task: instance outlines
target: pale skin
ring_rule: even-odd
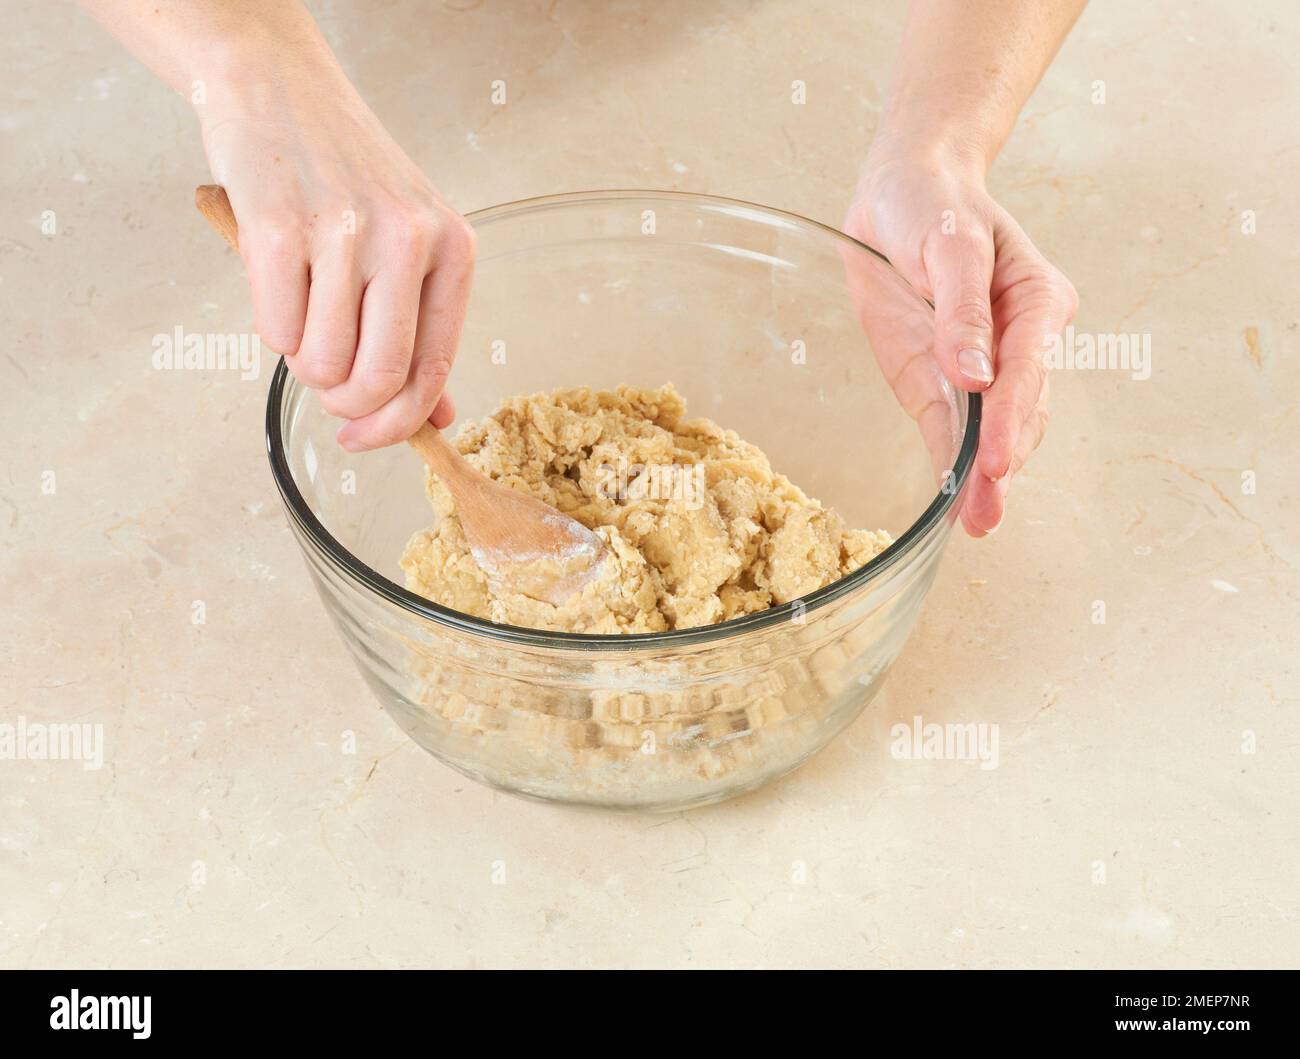
[[[844,226],[847,233],[883,252],[910,283],[936,304],[935,357],[948,380],[959,389],[984,393],[979,451],[960,515],[969,534],[982,537],[1000,526],[1011,479],[1042,439],[1047,423],[1048,379],[1042,356],[1045,338],[1061,331],[1077,309],[1077,296],[1070,282],[1037,249],[1012,217],[987,194],[985,176],[1023,106],[1082,10],[1086,0],[912,0],[893,85]]]
[[[213,177],[227,191],[239,225],[239,250],[248,275],[257,331],[302,383],[317,392],[326,411],[344,420],[337,439],[348,450],[361,451],[404,441],[427,419],[441,429],[455,418],[447,387],[469,296],[474,260],[474,232],[392,139],[349,82],[307,11],[295,0],[81,0],[82,5],[173,89],[194,104]],[[1000,524],[1011,479],[1041,439],[1047,420],[1043,339],[1065,326],[1078,304],[1073,288],[985,190],[985,175],[1024,104],[1083,7],[1082,0],[912,0],[890,97],[845,222],[845,231],[883,252],[936,305],[936,361],[955,387],[985,393],[979,455],[960,515],[968,533],[982,537]]]
[[[296,0],[81,0],[86,8],[177,92],[194,104],[214,181],[225,187],[239,226],[239,250],[249,278],[256,328],[266,346],[285,355],[289,370],[318,394],[325,411],[347,421],[338,432],[338,442],[353,452],[403,442],[428,418],[441,429],[455,418],[445,387],[457,347],[474,267],[473,231],[393,140],[345,76],[309,14]]]

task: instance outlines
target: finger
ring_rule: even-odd
[[[291,228],[255,223],[240,230],[239,247],[248,274],[254,310],[254,327],[265,345],[278,354],[292,356],[299,349],[303,335],[308,299],[308,264],[305,238]]]
[[[401,391],[376,412],[344,425],[337,434],[339,444],[353,452],[397,443],[407,439],[431,415],[440,402],[455,355],[463,325],[472,276],[472,257],[469,262],[444,258],[425,281],[420,303],[420,313],[409,377]]]
[[[332,415],[353,420],[360,419],[380,408],[404,387],[410,370],[424,279],[423,271],[389,268],[376,275],[366,287],[361,299],[360,328],[355,357],[334,386],[321,394],[321,405]]]
[[[936,235],[927,240],[923,257],[935,300],[935,355],[951,383],[967,391],[986,389],[994,380],[993,330],[990,295],[994,264],[993,237],[980,233],[960,234]]]
[[[1012,479],[1010,473],[995,481],[975,470],[971,476],[963,502],[961,517],[964,527],[970,536],[980,538],[996,531],[1004,518],[1006,496]]]
[[[1073,312],[1073,304],[1045,271],[1043,278],[1029,281],[1037,286],[1007,293],[1016,299],[1015,316],[1007,322],[999,337],[997,356],[997,381],[985,395],[977,467],[987,477],[996,480],[1013,470],[1013,462],[1022,433],[1040,405],[1044,405],[1047,391],[1047,372],[1044,355],[1047,339],[1061,331]]]
[[[1044,437],[1049,419],[1049,378],[1045,376],[1037,404],[1024,423],[1015,447],[1009,471],[998,479],[991,479],[977,467],[972,471],[972,482],[963,503],[962,518],[968,533],[976,537],[992,534],[1000,525],[1004,516],[1006,499],[1011,481]]]
[[[348,379],[356,351],[363,286],[362,276],[355,262],[350,241],[332,250],[312,263],[306,322],[299,354],[290,364],[290,369],[302,384],[312,389],[325,391]],[[326,412],[337,414],[326,405]]]
[[[456,412],[454,401],[450,393],[445,389],[429,418],[430,423],[440,430],[446,429],[455,420]]]
[[[1038,402],[1022,426],[1020,435],[1014,450],[1009,472],[1013,476],[1017,473],[1040,443],[1045,435],[1050,418],[1049,407],[1050,375],[1045,375]]]
[[[879,368],[903,410],[917,423],[931,457],[936,480],[941,482],[943,473],[951,467],[955,435],[958,431],[957,404],[953,389],[933,354],[935,329],[933,309],[901,275],[880,258],[843,243],[837,248],[845,267],[849,293]]]

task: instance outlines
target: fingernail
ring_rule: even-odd
[[[960,371],[969,378],[984,383],[992,383],[994,376],[991,361],[987,354],[978,348],[969,347],[960,350],[957,355],[957,363]]]
[[[1002,502],[1002,510],[998,521],[991,528],[986,531],[986,535],[993,535],[1000,528],[1005,518],[1005,503],[1007,494],[1011,483],[1009,475],[1005,475],[1000,478],[992,481],[996,493],[1000,498]]]

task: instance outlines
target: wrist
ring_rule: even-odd
[[[961,128],[934,125],[925,128],[900,130],[881,128],[873,139],[863,168],[866,175],[891,171],[921,172],[953,178],[983,187],[992,159],[978,137]]]
[[[270,113],[284,111],[305,89],[309,97],[320,98],[323,94],[336,98],[354,91],[328,48],[309,39],[296,41],[292,52],[288,52],[277,42],[253,32],[219,38],[204,50],[201,65],[196,66],[189,99],[201,126],[205,130],[222,121],[263,117]]]

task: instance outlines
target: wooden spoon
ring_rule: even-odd
[[[559,606],[598,576],[609,553],[603,539],[588,528],[533,497],[499,484],[480,472],[427,420],[408,441],[450,491],[473,557],[496,587],[508,589]],[[196,206],[213,227],[233,248],[238,249],[238,226],[225,191],[221,186],[206,185],[196,188]]]

